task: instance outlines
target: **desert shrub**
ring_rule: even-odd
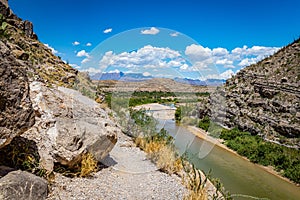
[[[69,166],[58,164],[60,163],[55,163],[54,170],[54,171],[59,173],[65,176],[70,177],[86,177],[90,176],[95,172],[98,170],[98,162],[93,156],[91,153],[87,153],[83,155],[80,162],[73,166]]]
[[[181,120],[181,107],[177,107],[175,113],[175,118],[176,122],[180,122]]]
[[[169,174],[178,173],[182,170],[181,162],[181,158],[180,157],[176,152],[176,150],[173,144],[173,138],[170,136],[168,134],[163,128],[159,133],[150,136],[144,137],[139,137],[135,138],[135,141],[136,145],[147,153],[147,157],[155,163],[160,170]]]
[[[88,153],[84,155],[83,156],[81,161],[80,172],[80,177],[85,177],[89,176],[94,172],[96,171],[98,167],[97,168],[97,163],[98,163],[96,159],[91,155],[93,154]]]
[[[265,141],[259,136],[254,136],[247,132],[243,132],[236,128],[229,130],[223,129],[220,137],[225,140],[225,144],[230,148],[234,150],[239,154],[248,158],[252,162],[260,164],[266,166],[273,166],[277,171],[282,173],[282,175],[297,183],[300,183],[300,157],[299,150],[290,148],[277,144],[271,142]]]
[[[181,121],[182,124],[187,125],[197,125],[198,121],[198,119],[194,118],[187,117],[183,117]]]
[[[210,120],[208,116],[206,116],[201,120],[199,122],[198,127],[204,129],[206,131],[208,131],[210,124]]]
[[[194,165],[190,165],[189,163],[185,162],[183,162],[182,165],[184,169],[185,173],[184,182],[189,191],[189,194],[184,197],[185,200],[207,200],[208,198],[207,192],[205,188],[206,183],[208,179],[202,175],[201,176],[201,171],[195,168]]]
[[[13,139],[11,143],[0,150],[0,165],[9,166],[9,167],[24,170],[39,176],[44,177],[46,176],[46,170],[42,167],[40,165],[40,157],[38,153],[37,147],[35,142],[19,136]]]

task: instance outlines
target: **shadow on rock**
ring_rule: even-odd
[[[119,164],[109,155],[107,156],[103,159],[101,161],[99,165],[100,165],[101,169],[106,168],[113,166],[116,166],[114,165]]]
[[[45,175],[45,171],[41,167],[40,169],[39,163],[40,157],[38,153],[38,149],[36,143],[33,141],[20,136],[14,138],[10,144],[1,149],[0,150],[0,165],[6,166],[11,168],[24,170],[37,175],[41,176]]]

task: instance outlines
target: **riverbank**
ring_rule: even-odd
[[[251,162],[247,157],[242,156],[235,151],[229,148],[224,144],[222,143],[223,141],[222,139],[218,139],[214,138],[213,137],[208,135],[206,131],[200,128],[192,126],[187,126],[186,128],[193,134],[199,138],[208,142],[212,143],[217,146],[243,159],[251,163],[252,163],[258,167],[259,167],[271,174],[287,182],[297,186],[298,187],[300,187],[300,185],[293,182],[287,178],[284,177],[271,166],[265,166],[255,163]]]
[[[168,120],[174,119],[174,115],[175,115],[176,108],[172,108],[169,106],[164,105],[156,103],[152,103],[150,104],[146,104],[134,107],[134,109],[138,110],[143,109],[147,110],[152,111],[153,117],[157,119]]]
[[[169,106],[163,105],[156,103],[152,103],[150,104],[146,104],[134,107],[132,108],[135,110],[139,110],[143,109],[150,112],[147,113],[156,119],[161,120],[174,120],[174,116],[175,114],[176,108],[172,108]],[[200,176],[201,176],[200,180],[206,180],[205,186],[204,187],[204,191],[206,191],[209,199],[213,198],[213,196],[217,195],[218,197],[218,199],[225,199],[225,198],[221,192],[221,191],[217,189],[213,183],[208,179],[206,179],[206,175],[202,172],[204,171],[199,170]],[[180,173],[182,177],[185,176],[186,176],[186,171],[181,171]]]
[[[214,138],[213,137],[208,135],[206,131],[197,127],[193,126],[187,126],[186,128],[193,134],[199,138],[203,140],[207,141],[216,145],[224,150],[225,150],[251,163],[273,175],[281,179],[298,187],[300,186],[300,185],[292,181],[285,177],[284,177],[271,166],[265,166],[255,163],[252,162],[247,158],[238,154],[237,152],[229,148],[224,144],[222,139],[218,139]],[[174,119],[175,111],[175,109],[170,109],[170,107],[165,105],[163,105],[156,103],[153,103],[149,104],[145,104],[140,106],[134,107],[137,109],[144,109],[154,111],[156,112],[152,112],[153,117],[163,120],[167,120]]]

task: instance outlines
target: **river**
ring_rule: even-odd
[[[158,124],[157,126],[159,129],[163,127],[175,138],[175,144],[181,154],[186,149],[188,149],[189,157],[189,161],[193,163],[198,168],[207,173],[210,169],[212,177],[219,178],[225,187],[230,193],[234,199],[242,200],[247,199],[261,199],[284,200],[300,200],[300,188],[293,184],[279,177],[268,172],[261,167],[248,161],[239,156],[216,145],[212,145],[197,137],[186,128],[181,126],[177,126],[174,120],[168,119],[158,119]]]

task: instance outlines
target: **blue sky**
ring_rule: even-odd
[[[177,70],[181,69],[182,75],[194,78],[198,77],[189,75],[195,73],[195,65],[197,69],[214,68],[219,74],[232,72],[234,73],[246,65],[255,62],[278,49],[273,47],[282,47],[300,36],[300,0],[287,0],[283,1],[275,0],[231,1],[213,0],[209,1],[193,0],[184,0],[180,1],[172,0],[133,1],[123,0],[87,0],[83,1],[63,0],[40,1],[36,0],[10,0],[9,3],[14,12],[21,18],[31,20],[34,24],[34,30],[38,35],[40,40],[54,48],[59,56],[73,65],[82,69],[87,69],[87,63],[82,61],[99,62],[105,58],[113,60],[113,63],[107,63],[107,69],[115,70],[121,65],[131,65],[133,61],[141,59],[144,52],[157,55],[166,55],[162,58],[154,57],[150,64],[162,64],[161,69],[168,66]],[[139,62],[132,68],[126,70],[131,71],[149,63]],[[168,51],[167,48],[177,52],[181,55],[174,58],[173,52]],[[171,65],[176,61],[182,61],[179,66]],[[188,57],[184,62],[181,57]],[[112,54],[105,54],[112,50]],[[161,52],[158,54],[152,52]],[[170,63],[172,59],[176,60]]]

